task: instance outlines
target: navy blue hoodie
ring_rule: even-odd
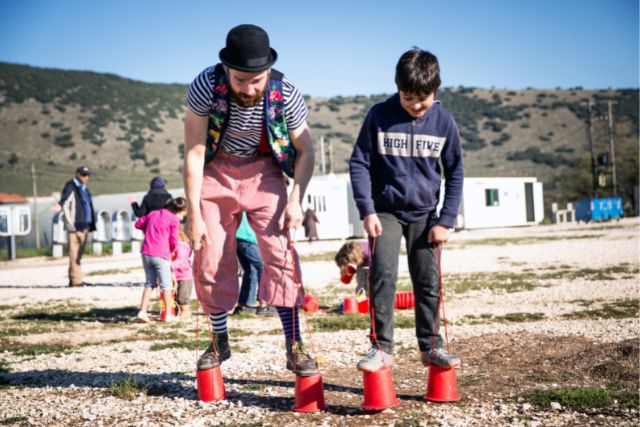
[[[370,213],[387,212],[404,221],[413,222],[420,220],[436,209],[440,195],[441,172],[440,159],[444,170],[445,186],[444,202],[437,223],[452,228],[455,222],[462,194],[464,176],[463,169],[463,154],[458,130],[452,115],[437,102],[420,118],[413,118],[402,108],[398,93],[383,102],[374,105],[365,119],[349,162],[350,174],[354,197],[361,219]]]

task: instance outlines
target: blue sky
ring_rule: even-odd
[[[253,23],[266,29],[280,57],[275,67],[286,73],[306,95],[324,96],[389,93],[395,90],[393,82],[394,67],[399,56],[414,45],[431,51],[440,58],[443,86],[468,86],[519,89],[528,87],[546,88],[582,86],[586,88],[639,87],[639,0],[475,0],[443,1],[419,0],[374,1],[344,0],[259,2],[250,0],[230,2],[195,0],[170,1],[128,0],[91,1],[67,0],[0,0],[0,61],[46,67],[107,72],[142,81],[189,83],[203,68],[216,62],[229,28],[242,23]]]

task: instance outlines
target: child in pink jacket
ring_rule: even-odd
[[[178,245],[178,230],[180,222],[186,212],[186,201],[183,196],[167,201],[165,208],[153,211],[137,220],[134,227],[144,231],[145,237],[141,252],[146,279],[141,301],[140,309],[135,320],[143,322],[150,322],[147,311],[152,292],[159,282],[166,308],[170,308],[172,304],[172,281],[170,260]],[[166,322],[176,321],[176,317],[170,314],[170,310],[167,309]]]

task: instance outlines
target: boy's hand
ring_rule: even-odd
[[[375,237],[379,236],[382,232],[382,226],[378,217],[376,213],[373,213],[366,216],[363,221],[363,226],[365,230],[370,237]]]
[[[437,245],[445,243],[449,240],[449,229],[443,225],[437,224],[429,229],[428,238],[428,243],[436,244]]]

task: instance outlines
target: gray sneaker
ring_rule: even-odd
[[[374,372],[380,369],[384,365],[391,366],[393,363],[393,357],[385,352],[381,350],[376,347],[372,347],[364,357],[358,362],[357,367],[358,370],[368,372]]]
[[[197,370],[205,370],[212,369],[220,365],[224,361],[230,358],[231,352],[228,340],[228,333],[222,334],[214,334],[214,340],[200,357],[197,363]],[[216,350],[214,353],[214,343],[215,342]]]
[[[421,352],[421,360],[424,366],[428,366],[432,364],[441,367],[458,367],[461,363],[460,359],[453,355],[448,353],[442,348],[440,348],[433,350],[429,351]]]
[[[309,355],[304,345],[299,341],[294,342],[291,340],[286,340],[286,356],[287,360],[286,364],[286,368],[294,372],[297,376],[304,377],[315,375],[318,371],[317,365],[313,358]],[[295,361],[295,367],[294,364],[294,359]]]

